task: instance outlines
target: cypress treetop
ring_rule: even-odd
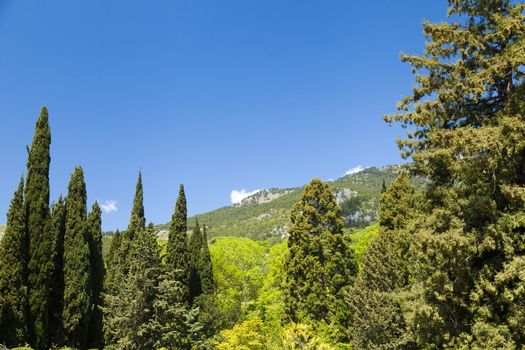
[[[87,222],[86,187],[82,167],[76,167],[72,175],[68,188],[68,194],[66,202],[66,228],[64,244],[64,299],[63,322],[69,346],[84,348],[87,341],[89,318],[91,314],[91,305],[92,287],[89,242],[88,244]]]
[[[49,308],[51,271],[53,271],[53,265],[52,242],[50,222],[49,196],[50,192],[49,183],[49,174],[51,134],[48,122],[48,111],[44,106],[36,123],[35,131],[27,162],[27,176],[25,190],[25,205],[29,243],[29,273],[28,277],[30,321],[29,331],[32,345],[39,349],[48,347]]]
[[[166,259],[167,267],[177,275],[179,280],[188,289],[190,269],[190,258],[188,249],[187,228],[187,210],[186,199],[183,185],[180,185],[179,193],[169,230],[169,236],[167,246],[167,254]]]

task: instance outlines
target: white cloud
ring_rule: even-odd
[[[100,206],[103,212],[105,213],[109,213],[118,211],[117,202],[114,200],[106,200],[104,203],[100,204]]]
[[[256,190],[249,192],[248,192],[244,189],[243,189],[239,191],[235,190],[231,191],[230,198],[232,203],[234,204],[238,204],[244,199],[262,190]]]
[[[350,169],[345,172],[345,176],[348,175],[350,175],[358,173],[366,169],[363,166],[359,165],[357,165],[357,166]]]

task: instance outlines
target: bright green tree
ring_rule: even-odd
[[[345,320],[349,317],[345,313],[346,308],[343,303],[344,292],[352,283],[357,271],[357,267],[353,253],[347,246],[342,234],[343,222],[341,211],[329,186],[314,178],[311,183],[305,187],[302,197],[295,205],[291,214],[292,225],[289,231],[290,235],[288,242],[289,252],[286,262],[286,281],[287,285],[286,302],[286,313],[290,321],[298,323],[305,322],[319,322],[333,327],[337,337],[343,338],[346,331]]]
[[[32,346],[43,350],[48,344],[50,285],[51,275],[53,268],[52,244],[49,201],[49,176],[50,154],[51,134],[48,122],[48,111],[44,106],[36,123],[35,131],[27,162],[27,174],[24,199],[29,240],[29,261],[28,268],[29,306],[30,315],[29,332]]]
[[[91,300],[92,288],[89,243],[88,243],[87,210],[86,200],[87,198],[85,182],[82,168],[77,166],[71,177],[68,188],[68,195],[66,201],[66,226],[64,242],[64,297],[63,320],[64,328],[68,344],[74,347],[85,348],[87,343],[89,319],[92,308]]]
[[[419,348],[484,348],[515,349],[525,342],[525,302],[523,270],[525,258],[525,194],[525,117],[523,69],[525,62],[524,40],[525,36],[525,4],[506,0],[450,0],[450,22],[425,23],[426,48],[422,56],[405,55],[401,58],[412,65],[416,75],[416,84],[412,93],[401,101],[398,114],[386,117],[387,121],[410,125],[408,138],[399,141],[403,156],[412,158],[412,172],[430,179],[424,203],[414,225],[414,251],[418,272],[410,318]]]
[[[166,264],[168,269],[175,272],[177,280],[182,282],[186,286],[185,299],[189,301],[189,275],[191,270],[188,246],[187,229],[187,210],[186,199],[183,185],[180,185],[179,193],[169,229],[169,234],[166,255]]]
[[[27,274],[28,252],[28,240],[26,226],[25,213],[23,203],[23,179],[21,179],[18,187],[14,194],[7,216],[7,225],[5,235],[0,241],[0,343],[10,346],[24,345],[28,341],[27,316]]]
[[[63,268],[65,227],[66,219],[66,210],[65,203],[61,195],[57,202],[52,205],[51,216],[53,240],[53,245],[52,254],[54,254],[54,266],[51,283],[50,323],[54,326],[50,327],[49,334],[50,343],[55,344],[64,344],[64,336],[62,319],[64,295],[64,277]]]
[[[92,308],[88,332],[89,336],[88,344],[89,348],[103,349],[103,329],[102,296],[105,271],[104,263],[102,255],[102,243],[101,210],[97,202],[95,202],[89,215],[87,224],[88,228],[88,239],[90,255],[92,290],[91,298]]]

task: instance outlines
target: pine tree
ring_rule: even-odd
[[[55,344],[64,344],[64,338],[62,318],[63,309],[64,287],[64,275],[63,271],[64,267],[63,261],[64,255],[64,243],[66,216],[66,207],[61,195],[57,203],[52,206],[51,217],[52,225],[53,241],[54,267],[52,275],[51,285],[50,312],[49,317],[51,326],[49,332],[50,343]]]
[[[290,235],[288,242],[289,252],[286,262],[286,282],[287,286],[286,303],[286,313],[290,321],[299,323],[320,322],[332,326],[339,337],[343,338],[346,331],[345,319],[349,315],[344,315],[345,308],[342,302],[345,290],[351,285],[357,270],[356,263],[352,252],[347,246],[342,234],[343,222],[341,215],[341,210],[337,204],[329,186],[314,178],[310,184],[306,186],[300,201],[295,204],[291,214],[292,225],[289,231]]]
[[[15,192],[7,216],[7,225],[5,235],[0,241],[0,343],[10,346],[24,345],[28,341],[27,316],[27,274],[28,252],[28,240],[26,226],[25,213],[23,203],[23,179],[21,179],[18,188]]]
[[[49,204],[49,172],[51,135],[48,120],[48,111],[44,106],[36,123],[34,136],[29,153],[27,165],[27,176],[25,190],[25,206],[29,244],[28,284],[29,290],[29,309],[30,313],[29,332],[32,345],[38,349],[43,349],[47,347],[48,341],[50,285],[51,275],[53,268],[52,239]]]
[[[82,167],[76,167],[71,177],[68,188],[68,195],[66,201],[66,228],[64,242],[64,297],[63,320],[67,341],[70,346],[84,348],[86,347],[89,319],[92,308],[91,301],[92,287],[90,261],[90,253],[88,239],[86,191]]]
[[[170,226],[167,246],[166,259],[167,268],[175,273],[177,280],[182,282],[186,290],[184,298],[189,302],[189,283],[190,265],[187,234],[187,214],[186,199],[183,185],[181,185],[179,191],[179,195],[177,200],[175,209]]]
[[[105,273],[105,269],[102,254],[102,243],[101,210],[97,202],[93,204],[92,210],[88,217],[88,239],[90,255],[91,272],[92,290],[91,294],[92,306],[88,331],[89,337],[88,346],[91,348],[103,349],[103,326],[102,299],[103,285]]]
[[[205,227],[201,230],[197,219],[196,219],[192,234],[189,240],[189,254],[191,266],[190,281],[189,285],[190,291],[190,301],[193,302],[193,300],[202,294],[214,294],[214,287],[213,274]]]
[[[523,189],[525,181],[525,106],[523,102],[525,94],[523,68],[525,61],[524,43],[525,31],[525,4],[502,0],[455,0],[449,2],[450,22],[425,23],[426,49],[422,56],[403,55],[402,59],[414,68],[417,83],[412,93],[401,101],[398,114],[386,117],[387,121],[411,125],[408,137],[399,141],[403,156],[412,158],[412,173],[430,178],[421,212],[415,220],[413,249],[419,273],[413,291],[415,304],[410,306],[412,325],[419,348],[444,348],[515,349],[525,342],[525,307],[524,280],[521,274],[525,265],[525,226]]]

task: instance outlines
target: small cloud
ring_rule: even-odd
[[[117,202],[114,200],[106,200],[104,203],[100,204],[100,207],[104,213],[109,213],[118,211]]]
[[[345,176],[348,175],[350,175],[358,173],[366,169],[363,166],[359,165],[350,169],[345,172]]]
[[[242,191],[233,190],[230,195],[231,202],[234,204],[238,204],[244,199],[262,190],[256,190],[249,192],[248,192],[244,189],[240,190]]]

